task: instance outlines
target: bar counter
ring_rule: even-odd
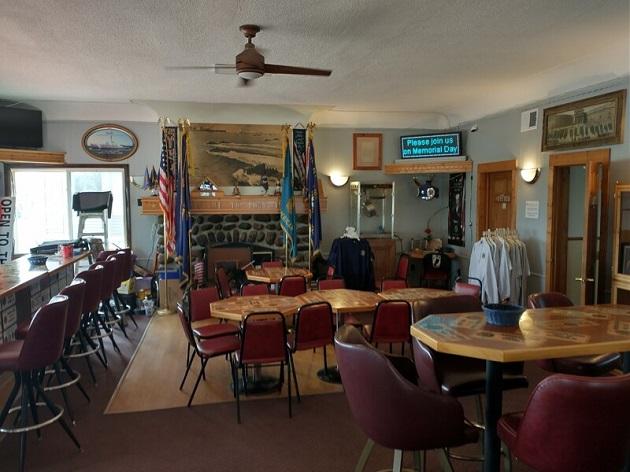
[[[73,279],[76,263],[90,255],[88,251],[66,258],[56,255],[49,255],[45,265],[31,265],[26,255],[0,266],[0,342],[6,342],[15,339],[15,330],[19,323],[30,318],[40,307],[46,303]]]

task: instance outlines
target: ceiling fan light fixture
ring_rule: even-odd
[[[239,71],[237,74],[240,78],[248,80],[253,80],[259,78],[263,75],[261,72],[255,71]]]

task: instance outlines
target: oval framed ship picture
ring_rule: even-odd
[[[101,124],[91,128],[84,133],[82,140],[82,145],[85,152],[93,158],[103,161],[112,162],[124,160],[130,157],[137,151],[138,145],[138,140],[135,134],[129,129],[119,125],[113,124]]]

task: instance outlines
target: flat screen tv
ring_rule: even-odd
[[[43,146],[42,113],[40,110],[34,110],[12,107],[4,107],[0,105],[0,148],[40,148]]]
[[[401,159],[407,159],[438,158],[444,158],[461,156],[461,132],[453,132],[451,133],[444,133],[427,135],[405,136],[401,136]]]

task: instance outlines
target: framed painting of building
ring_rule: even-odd
[[[624,89],[602,95],[550,108],[544,110],[543,126],[542,151],[551,151],[619,144],[623,142],[624,120],[625,116],[626,90]]]

